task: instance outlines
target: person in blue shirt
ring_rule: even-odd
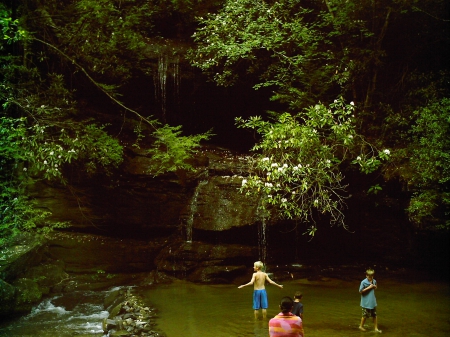
[[[361,322],[359,328],[360,330],[365,331],[364,325],[367,318],[371,317],[373,318],[374,328],[375,332],[381,333],[381,330],[378,329],[377,315],[376,311],[377,303],[375,295],[375,289],[377,289],[377,281],[373,278],[375,271],[372,269],[367,269],[366,272],[366,279],[362,280],[359,288],[359,292],[361,295],[361,300],[360,305],[362,308],[362,315]]]
[[[296,291],[294,295],[294,301],[292,311],[291,311],[294,315],[299,316],[303,321],[303,305],[301,302],[303,294],[299,291]]]

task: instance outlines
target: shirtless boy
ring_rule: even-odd
[[[264,266],[261,261],[254,262],[254,272],[251,281],[246,284],[238,286],[239,289],[254,284],[253,301],[253,306],[255,317],[256,318],[258,317],[259,309],[262,309],[263,317],[265,318],[267,314],[266,310],[268,306],[267,294],[265,288],[265,280],[271,284],[278,286],[279,288],[283,288],[283,285],[280,285],[270,279],[268,275],[264,272],[262,270]]]

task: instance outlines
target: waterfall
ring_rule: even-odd
[[[173,82],[175,99],[176,99],[178,105],[180,85],[180,71],[179,56],[176,56],[174,60],[173,66],[173,70],[172,75],[173,73]]]
[[[166,113],[166,98],[167,84],[168,60],[168,56],[165,54],[161,54],[158,59],[158,63],[157,76],[154,76],[155,97],[159,102],[161,106],[161,110],[164,117]]]
[[[159,103],[164,120],[166,115],[167,109],[167,98],[168,86],[173,85],[173,98],[177,105],[179,100],[179,91],[181,79],[180,72],[180,60],[179,56],[175,56],[169,59],[169,55],[165,53],[161,53],[158,58],[157,70],[154,74],[153,78],[154,82],[155,98],[158,103]],[[172,84],[170,79],[170,75],[172,78]]]
[[[201,180],[196,188],[190,202],[189,207],[189,212],[188,217],[186,223],[186,242],[191,243],[193,239],[193,230],[194,218],[197,212],[197,205],[199,192],[202,186],[206,185],[208,182],[208,180]]]
[[[262,216],[260,226],[259,224],[258,231],[258,239],[259,259],[265,264],[266,264],[267,252],[266,229],[266,220],[265,216]]]

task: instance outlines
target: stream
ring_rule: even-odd
[[[301,279],[282,282],[284,289],[268,285],[269,306],[266,319],[260,317],[255,319],[251,305],[252,301],[252,286],[237,289],[237,285],[202,285],[181,281],[176,281],[170,284],[135,289],[149,304],[157,308],[157,329],[164,332],[168,337],[268,337],[268,320],[278,313],[277,306],[280,298],[287,295],[292,296],[297,289],[303,292],[305,336],[313,337],[375,336],[371,319],[366,322],[368,332],[359,332],[360,313],[358,288],[360,280],[348,281],[333,279],[325,279],[321,281],[311,281]],[[379,328],[388,336],[429,337],[450,336],[450,291],[448,283],[429,281],[415,281],[407,278],[403,281],[377,278],[378,286],[377,292]],[[36,306],[30,314],[14,321],[0,324],[0,337],[36,337],[103,336],[101,322],[108,314],[103,307],[103,301],[109,292],[104,292],[78,292],[48,299]]]

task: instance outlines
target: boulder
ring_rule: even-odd
[[[186,227],[192,227],[192,230],[225,231],[235,227],[247,226],[255,223],[258,219],[257,211],[258,203],[258,199],[245,197],[245,194],[238,191],[242,184],[243,176],[214,176],[200,182],[197,187],[191,200],[181,215],[181,219]]]
[[[14,309],[14,312],[19,313],[24,313],[30,311],[32,307],[42,299],[42,293],[38,284],[33,280],[25,278],[20,278],[12,284],[16,289],[16,297]]]

